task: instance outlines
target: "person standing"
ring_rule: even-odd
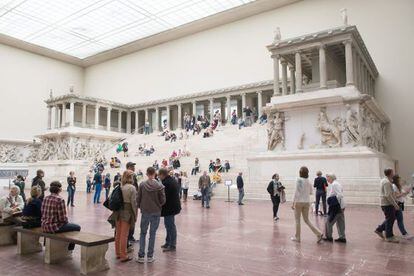
[[[150,131],[150,124],[148,120],[146,120],[144,126],[144,133],[145,135],[149,135]]]
[[[336,224],[337,226],[339,238],[334,240],[337,242],[346,243],[345,228],[345,218],[344,214],[345,210],[345,203],[343,195],[343,190],[342,186],[336,179],[335,174],[331,173],[326,175],[327,182],[329,183],[327,197],[328,206],[329,208],[328,217],[325,224],[325,236],[324,240],[331,242],[333,242],[332,234],[333,230],[333,225]]]
[[[137,262],[142,263],[145,261],[145,252],[146,236],[149,227],[149,238],[147,254],[147,262],[152,263],[154,260],[154,250],[156,234],[160,221],[162,206],[166,203],[165,190],[163,185],[155,179],[156,173],[155,169],[152,166],[147,169],[147,180],[140,183],[138,190],[137,201],[137,207],[141,210],[140,235],[140,245]]]
[[[290,238],[292,241],[299,242],[301,241],[301,215],[304,221],[316,236],[317,238],[317,243],[320,243],[324,235],[315,227],[312,224],[309,220],[310,196],[312,193],[312,187],[308,180],[309,176],[309,171],[307,167],[301,167],[299,173],[299,177],[296,181],[295,190],[292,207],[295,213],[296,231],[295,237]]]
[[[187,174],[187,172],[181,172],[181,179],[183,195],[184,202],[186,202],[188,197],[189,181]]]
[[[398,227],[401,233],[403,238],[409,240],[413,238],[411,235],[409,235],[405,228],[403,216],[405,197],[408,195],[409,191],[404,191],[402,188],[400,181],[400,176],[396,174],[393,178],[393,190],[395,194],[396,199],[400,209],[396,212],[396,218]]]
[[[44,198],[44,193],[46,189],[46,186],[44,181],[43,180],[44,175],[44,171],[40,169],[36,171],[36,177],[32,179],[32,187],[34,186],[38,186],[40,187],[42,192],[40,197],[38,198],[41,200],[45,199]]]
[[[399,206],[398,206],[392,186],[392,181],[394,174],[393,169],[389,168],[384,170],[385,177],[381,181],[380,196],[380,200],[381,208],[385,216],[384,222],[376,228],[375,232],[380,238],[384,239],[383,231],[387,232],[385,236],[385,241],[395,243],[399,243],[399,240],[394,236],[393,231],[393,227],[396,217],[396,211],[399,211]]]
[[[67,185],[68,199],[67,206],[75,207],[74,204],[74,196],[76,189],[76,179],[74,171],[70,171],[68,178],[67,176],[67,181],[68,187]]]
[[[137,216],[137,191],[133,185],[133,171],[127,170],[122,174],[121,187],[123,199],[123,207],[119,210],[112,213],[108,220],[114,222],[116,226],[115,235],[115,246],[117,259],[120,259],[121,262],[127,262],[133,259],[127,255],[127,245],[128,235],[131,228],[135,224]]]
[[[238,205],[245,205],[242,202],[242,201],[244,197],[244,183],[242,175],[242,172],[239,172],[239,174],[236,180],[237,184],[237,188],[239,193],[238,200]]]
[[[102,187],[103,178],[102,174],[102,170],[100,168],[96,173],[94,177],[93,181],[95,188],[94,200],[94,204],[99,204],[100,202],[100,198]]]
[[[279,176],[276,172],[272,177],[272,179],[269,183],[267,189],[267,190],[270,195],[273,206],[273,217],[274,221],[275,221],[279,220],[278,213],[279,206],[281,201],[281,194],[280,194],[284,188],[282,184],[279,180]]]
[[[137,193],[138,191],[138,178],[136,173],[135,172],[135,167],[136,163],[132,162],[127,162],[126,167],[126,169],[134,173],[133,174],[132,176],[133,178],[133,185],[136,189]],[[128,237],[128,251],[132,251],[133,249],[132,243],[138,242],[137,241],[134,236],[135,230],[135,224],[131,226]]]
[[[209,200],[210,202],[210,193],[211,181],[210,177],[207,173],[207,171],[204,171],[202,176],[200,176],[198,186],[199,184],[199,188],[202,195],[202,207],[206,206],[207,209],[211,208],[210,207]]]
[[[328,184],[326,178],[322,176],[322,172],[318,170],[317,175],[317,176],[314,180],[314,188],[316,188],[315,214],[318,215],[319,213],[319,207],[320,201],[322,198],[323,215],[327,215],[326,200],[326,190],[328,186]]]
[[[170,176],[167,170],[163,168],[159,170],[159,177],[163,184],[165,188],[165,192],[166,202],[162,207],[161,216],[164,217],[164,223],[166,230],[166,240],[165,244],[161,246],[163,248],[163,252],[174,251],[176,250],[177,232],[175,222],[175,216],[180,213],[181,209],[181,205],[179,195],[179,190],[180,188],[177,182],[174,178]]]
[[[89,170],[89,171],[86,177],[86,181],[87,187],[86,191],[87,193],[91,193],[91,188],[93,180],[94,175],[93,174],[92,170]]]
[[[108,199],[110,191],[111,186],[111,182],[110,173],[107,173],[104,179],[104,183],[103,184],[105,191],[105,199]]]
[[[14,183],[18,188],[19,186],[20,191],[20,195],[22,198],[24,203],[26,203],[26,198],[24,190],[25,188],[25,181],[23,177],[24,176],[18,175],[17,174],[16,181],[15,179]]]

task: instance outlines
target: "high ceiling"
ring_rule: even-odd
[[[50,49],[75,57],[83,59],[107,50],[112,49],[130,42],[144,38],[227,10],[247,4],[256,0],[0,0],[0,33],[30,43]]]

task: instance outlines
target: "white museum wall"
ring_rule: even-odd
[[[414,2],[409,0],[388,1],[384,0],[306,0],[278,9],[160,45],[90,67],[85,70],[85,93],[91,96],[102,97],[123,102],[139,102],[246,83],[272,79],[272,64],[270,56],[265,46],[273,40],[273,31],[277,25],[281,28],[282,38],[293,37],[338,26],[342,23],[339,9],[348,8],[349,23],[357,26],[380,73],[376,86],[377,98],[391,119],[391,127],[387,152],[394,158],[399,160],[400,171],[405,178],[414,172],[414,154],[410,141],[414,139],[414,129],[407,118],[412,118],[414,114],[412,107],[414,96],[411,90],[414,85],[414,79],[410,75],[413,59],[411,52],[414,41],[414,18],[412,14]]]
[[[83,69],[76,66],[0,44],[0,97],[1,101],[0,116],[0,139],[25,139],[30,140],[42,131],[46,130],[47,124],[47,108],[44,102],[49,96],[50,89],[53,89],[54,95],[61,95],[69,92],[69,87],[73,85],[76,93],[81,93],[83,88]]]

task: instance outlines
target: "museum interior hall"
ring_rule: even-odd
[[[413,86],[414,2],[408,0],[20,0],[0,0],[0,274],[17,276],[44,275],[409,275],[414,273],[414,170]]]

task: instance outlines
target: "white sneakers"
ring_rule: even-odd
[[[404,239],[407,240],[412,240],[414,237],[411,235],[407,233],[408,234],[402,235],[403,240]]]

